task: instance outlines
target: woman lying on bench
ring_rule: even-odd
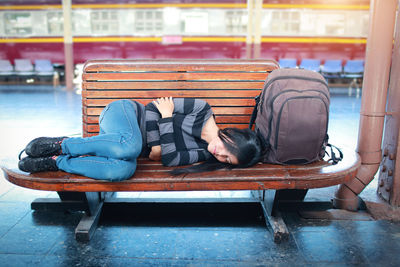
[[[114,181],[121,181],[129,178],[134,174],[137,164],[136,159],[140,156],[148,157],[153,160],[161,160],[164,166],[181,166],[204,161],[204,163],[172,171],[176,174],[180,173],[209,171],[224,168],[249,167],[258,162],[261,154],[260,141],[254,132],[248,129],[239,129],[233,128],[219,129],[216,123],[210,106],[204,100],[184,98],[173,99],[169,98],[160,98],[150,103],[145,107],[139,102],[128,100],[116,100],[105,107],[100,116],[99,121],[100,131],[98,136],[82,138],[78,137],[58,137],[54,138],[40,137],[31,141],[24,150],[28,156],[22,159],[20,154],[19,168],[23,171],[28,172],[53,171],[60,170],[93,178]]]

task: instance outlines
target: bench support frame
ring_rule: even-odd
[[[60,198],[39,198],[30,204],[33,210],[56,211],[84,211],[85,213],[75,230],[75,237],[77,241],[84,242],[89,242],[95,232],[104,206],[108,204],[117,205],[125,205],[128,203],[144,203],[177,202],[172,199],[157,199],[113,198],[114,192],[58,192]],[[289,238],[289,231],[282,217],[280,207],[289,207],[297,209],[302,207],[309,206],[304,200],[307,190],[288,189],[282,190],[255,190],[251,191],[252,198],[243,200],[239,198],[238,202],[255,202],[260,203],[266,224],[272,235],[275,243],[286,242]],[[195,199],[193,202],[183,199],[178,202],[192,203],[235,202],[235,199],[207,199],[204,201]],[[326,209],[332,206],[325,203]],[[315,207],[317,205],[310,205]]]
[[[87,242],[91,239],[97,227],[105,199],[112,196],[114,192],[109,192],[105,193],[101,192],[58,192],[59,198],[38,198],[31,203],[31,210],[52,211],[84,211],[85,213],[75,230],[75,237],[77,241]]]

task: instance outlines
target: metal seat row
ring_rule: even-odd
[[[347,60],[343,66],[343,60],[326,60],[322,66],[320,59],[305,59],[301,60],[301,63],[297,66],[297,60],[293,58],[280,58],[279,63],[281,68],[302,68],[314,71],[319,72],[326,78],[330,79],[333,78],[362,78],[364,70],[364,60]]]
[[[27,78],[32,77],[36,77],[43,78],[48,77],[52,78],[54,76],[55,72],[53,65],[50,60],[44,59],[40,59],[34,60],[34,64],[28,59],[15,59],[13,66],[9,60],[2,59],[0,62],[0,80],[9,80],[16,76],[17,77]]]

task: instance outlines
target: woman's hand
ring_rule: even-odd
[[[151,151],[149,155],[149,159],[155,161],[161,161],[161,146],[159,145],[157,146],[155,146],[151,147]]]
[[[172,97],[162,97],[164,98],[159,98],[154,101],[153,102],[156,107],[161,114],[162,118],[165,118],[172,117],[172,116],[174,109],[174,103],[172,99]]]

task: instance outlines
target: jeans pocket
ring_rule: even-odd
[[[108,104],[102,111],[99,118],[99,125],[101,123],[104,117],[105,113],[106,111],[107,113],[107,109],[108,110],[110,106]]]

